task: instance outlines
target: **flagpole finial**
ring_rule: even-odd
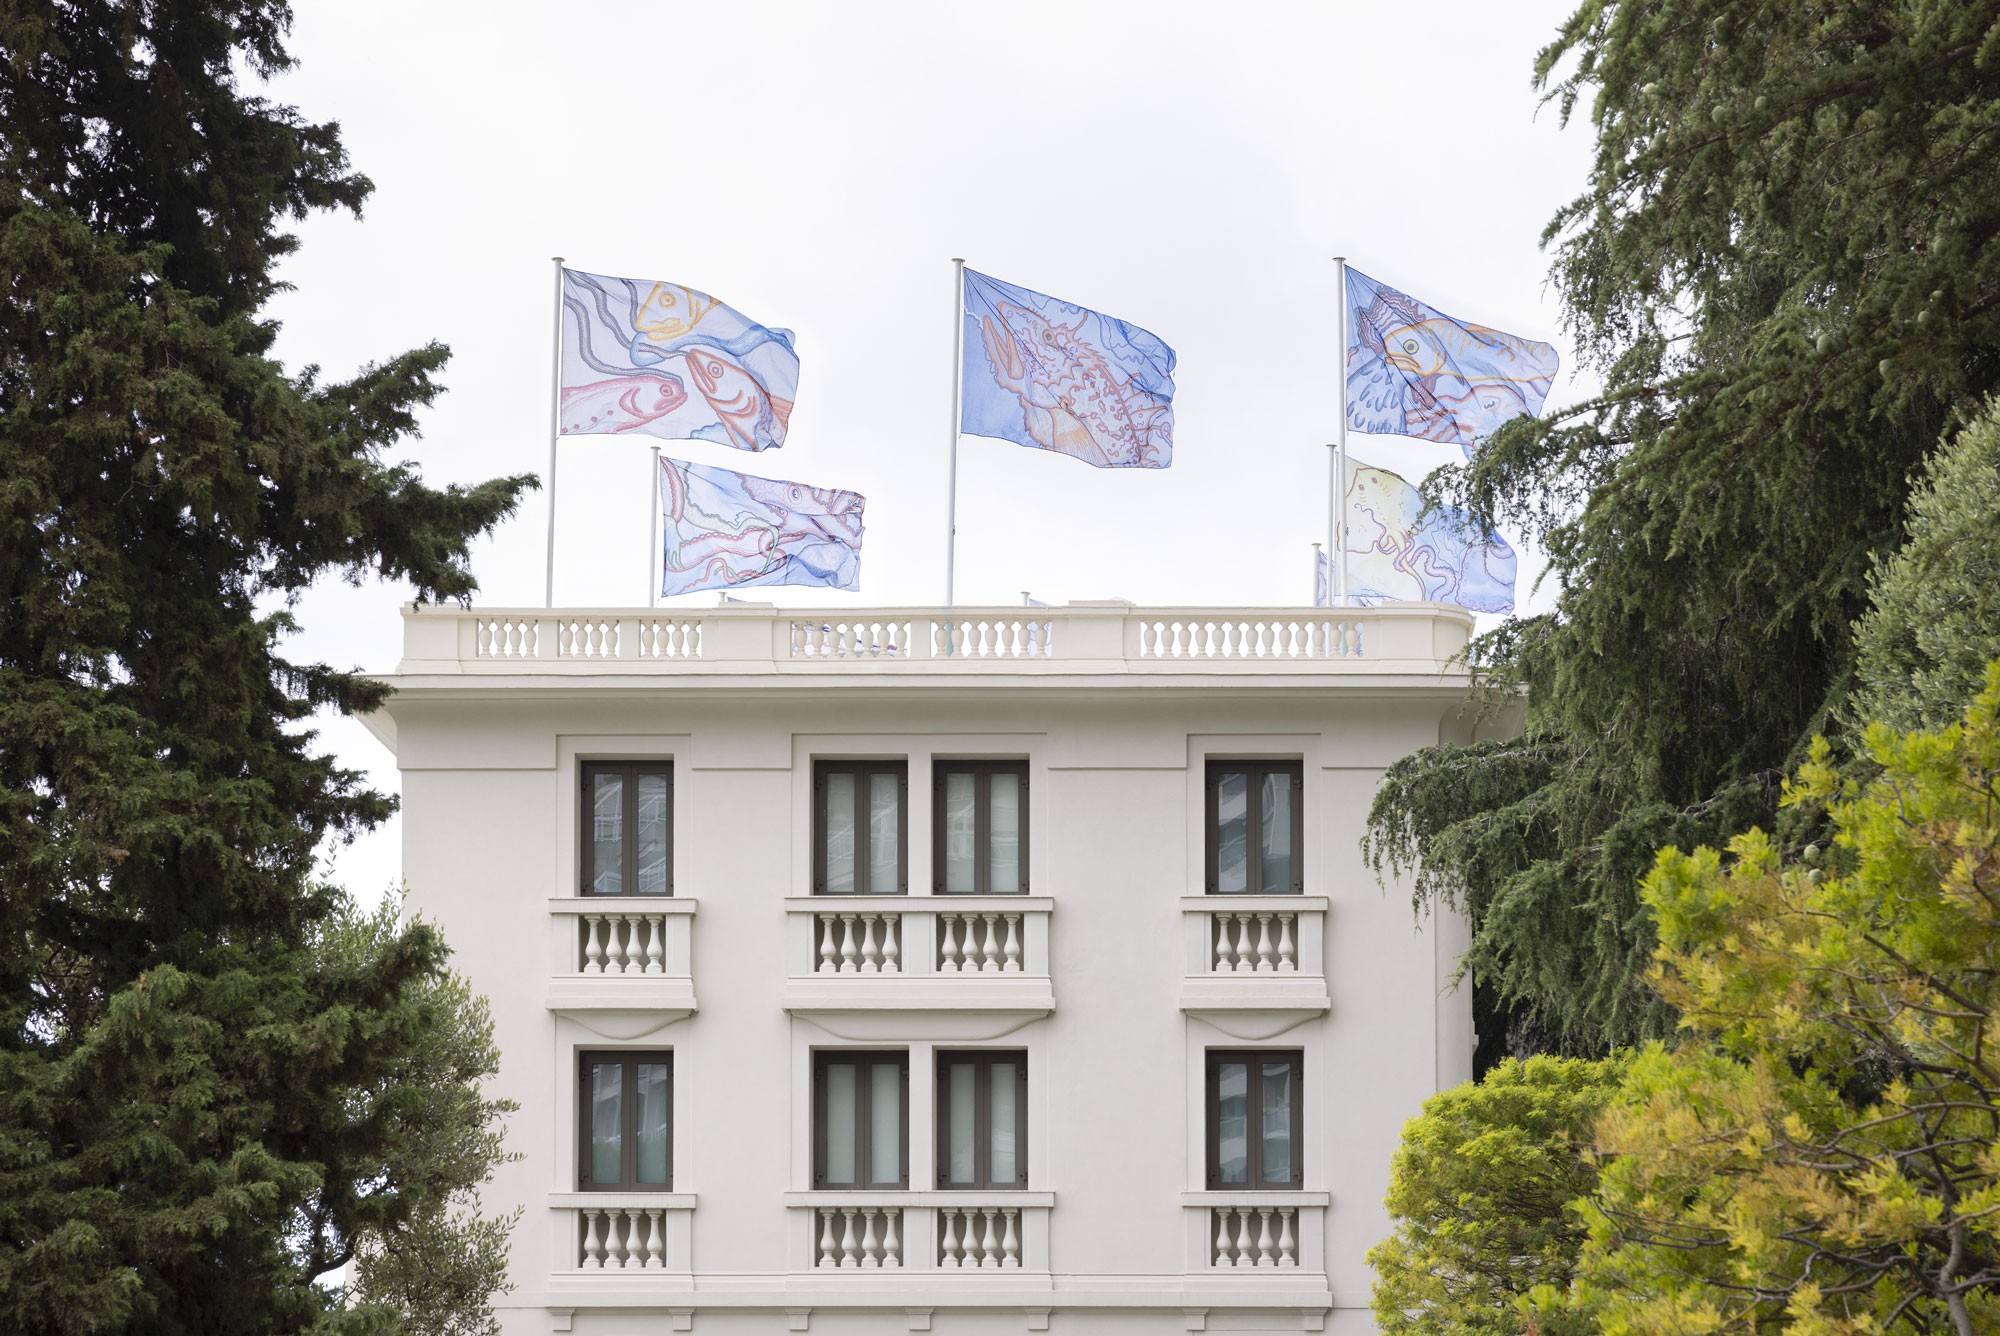
[[[1347,258],[1343,255],[1337,255],[1333,257],[1334,263],[1345,263]]]

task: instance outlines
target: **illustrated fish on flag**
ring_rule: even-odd
[[[783,445],[797,389],[799,368],[792,331],[761,325],[705,293],[670,282],[619,278],[566,269],[561,273],[564,314],[559,427],[561,435],[635,432],[671,439],[702,439],[754,452]]]
[[[1434,601],[1492,614],[1513,611],[1517,556],[1500,534],[1467,510],[1441,506],[1426,513],[1420,490],[1392,471],[1351,464],[1345,500],[1348,604],[1363,607],[1397,601]],[[1316,553],[1316,606],[1332,606],[1330,559],[1325,552]]]
[[[662,457],[660,484],[664,539],[661,594],[666,596],[703,590],[780,584],[820,585],[849,590],[857,589],[865,498],[857,493],[759,477]]]
[[[1166,468],[1171,464],[1175,354],[1158,336],[1125,321],[965,269],[961,312],[965,324],[960,431],[1065,454],[1098,467]]]
[[[1538,415],[1560,365],[1554,346],[1449,317],[1420,300],[1378,282],[1350,266],[1346,270],[1350,327],[1346,357],[1348,421],[1355,430],[1458,444],[1468,456],[1499,426],[1517,415]]]

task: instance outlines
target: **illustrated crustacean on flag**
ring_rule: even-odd
[[[1554,346],[1449,317],[1423,302],[1347,267],[1346,278],[1350,319],[1346,359],[1348,422],[1356,431],[1407,436],[1461,446],[1467,456],[1501,424],[1519,415],[1538,415],[1560,365]]]
[[[761,325],[705,293],[671,282],[612,277],[564,268],[562,275],[563,326],[559,430],[562,435],[636,432],[671,439],[701,439],[755,452],[783,445],[797,389],[799,368],[792,331]]]
[[[865,498],[858,493],[760,477],[662,457],[659,483],[663,521],[662,595],[766,585],[820,585],[849,590],[857,589]]]
[[[965,269],[962,298],[963,342],[961,431],[1065,454],[1098,467],[1166,468],[1171,464],[1175,353],[1154,334],[1119,319]]]
[[[1513,611],[1517,558],[1509,543],[1471,512],[1445,505],[1426,512],[1420,491],[1394,472],[1358,464],[1350,467],[1346,496],[1345,540],[1349,604],[1362,607],[1397,601],[1434,601],[1492,614]],[[1330,558],[1323,552],[1316,554],[1316,605],[1331,604]]]

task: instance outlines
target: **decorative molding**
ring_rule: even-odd
[[[836,1038],[858,1042],[898,1041],[972,1042],[999,1039],[1054,1013],[1052,997],[1046,1006],[1023,1009],[959,1010],[931,1007],[891,1008],[864,1010],[818,1004],[817,999],[799,1000],[788,987],[785,1008],[792,1016]],[[828,985],[814,985],[815,994]]]

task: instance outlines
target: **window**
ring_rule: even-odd
[[[937,1183],[940,1188],[996,1189],[1026,1187],[1026,1110],[1027,1064],[1025,1052],[1020,1051],[939,1053],[937,1063]]]
[[[1206,1066],[1207,1184],[1210,1189],[1292,1189],[1302,1185],[1302,1055],[1296,1051],[1209,1051]]]
[[[582,892],[587,895],[672,895],[671,872],[671,765],[660,762],[614,763],[590,762],[582,766],[583,798],[589,824],[582,843]]]
[[[815,1055],[814,1092],[815,1188],[844,1189],[907,1188],[907,1053],[827,1051]]]
[[[1302,892],[1302,763],[1298,761],[1210,761],[1207,768],[1207,891],[1211,894],[1282,894]]]
[[[821,762],[815,768],[814,894],[907,894],[906,762]]]
[[[671,1149],[672,1062],[668,1052],[583,1052],[579,1060],[578,1183],[581,1190],[670,1190],[672,1178]]]
[[[940,761],[934,766],[934,892],[940,894],[1018,894],[1027,892],[1027,767],[1023,761]]]

